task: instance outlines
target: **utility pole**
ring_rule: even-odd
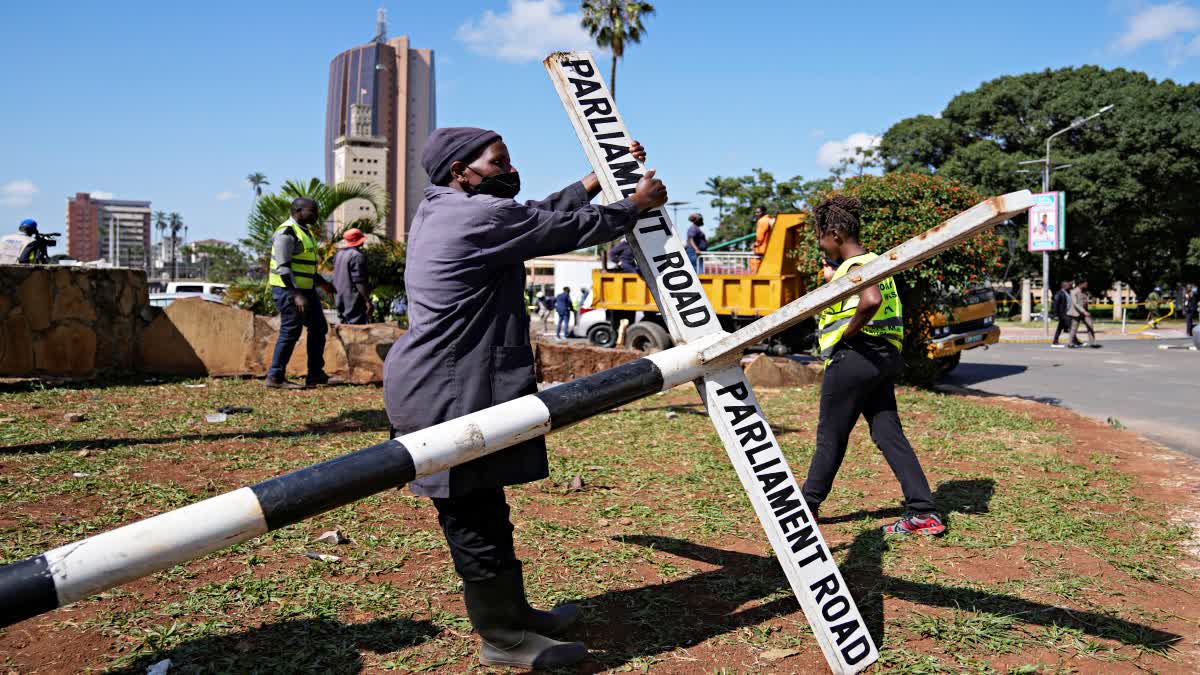
[[[1116,107],[1111,104],[1103,107],[1093,114],[1085,118],[1076,118],[1066,127],[1052,134],[1046,139],[1044,159],[1021,162],[1019,164],[1042,164],[1042,193],[1050,192],[1050,175],[1052,170],[1068,168],[1073,165],[1069,164],[1052,167],[1050,160],[1050,148],[1052,140],[1062,134],[1081,127],[1093,119]],[[1042,251],[1042,282],[1041,297],[1044,334],[1048,337],[1050,333],[1049,316],[1049,278],[1050,260],[1048,251]]]

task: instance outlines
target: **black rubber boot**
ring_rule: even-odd
[[[548,611],[540,610],[534,608],[528,604],[523,581],[523,568],[518,560],[515,567],[502,573],[501,577],[512,577],[508,582],[514,586],[514,597],[519,598],[522,609],[521,625],[526,628],[535,632],[547,635],[559,635],[563,633],[578,621],[582,613],[581,608],[576,604],[566,604],[555,607]]]
[[[486,581],[464,582],[464,600],[471,623],[481,637],[480,661],[483,665],[534,668],[552,668],[572,665],[584,659],[588,652],[581,642],[559,642],[526,627],[525,622],[529,620],[528,605],[524,600],[518,567]]]

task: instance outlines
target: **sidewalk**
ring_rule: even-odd
[[[1172,328],[1146,329],[1136,333],[1132,332],[1136,327],[1129,327],[1128,332],[1123,334],[1119,327],[1112,327],[1106,326],[1097,328],[1096,333],[1097,341],[1132,340],[1184,339],[1186,336],[1182,327]],[[1025,343],[1049,343],[1052,339],[1046,335],[1042,327],[1031,328],[1015,326],[1011,327],[1000,324],[1001,332],[1000,342]],[[1069,340],[1069,333],[1064,333],[1060,338],[1060,343]],[[1081,332],[1080,339],[1087,340],[1086,332]],[[1051,335],[1052,337],[1055,324],[1051,324]]]

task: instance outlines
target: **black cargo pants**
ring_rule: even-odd
[[[927,480],[913,449],[904,434],[898,415],[894,389],[895,381],[903,366],[903,360],[895,349],[884,343],[877,343],[868,338],[856,336],[837,347],[825,371],[822,383],[816,447],[802,491],[807,502],[816,507],[827,497],[846,453],[849,436],[860,415],[866,416],[872,439],[881,451],[900,484],[904,495],[906,511],[911,514],[936,512],[934,500]]]

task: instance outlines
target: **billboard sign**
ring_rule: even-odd
[[[1028,210],[1028,248],[1031,252],[1054,251],[1065,249],[1065,192],[1034,193],[1034,206]]]

